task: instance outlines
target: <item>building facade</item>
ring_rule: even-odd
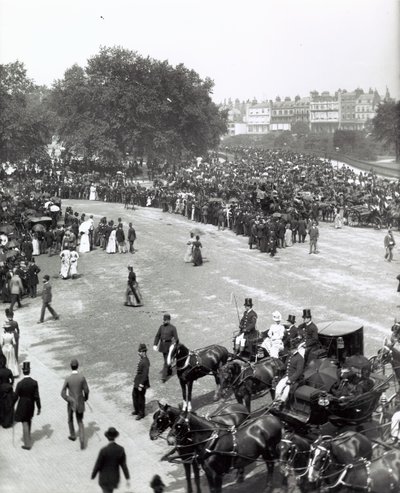
[[[246,115],[247,133],[250,134],[264,134],[270,132],[271,110],[271,106],[269,102],[264,103],[250,104],[247,107]]]

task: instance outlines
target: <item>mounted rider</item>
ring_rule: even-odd
[[[256,329],[257,317],[258,319],[257,313],[253,309],[252,298],[245,298],[245,302],[244,304],[245,310],[239,324],[240,334],[234,339],[234,349],[237,354],[248,354],[252,355],[256,353],[256,350],[258,338],[258,332]]]

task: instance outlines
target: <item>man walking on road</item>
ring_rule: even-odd
[[[120,476],[119,468],[121,468],[126,479],[126,487],[130,489],[130,475],[126,463],[126,455],[123,447],[115,443],[115,439],[119,436],[119,432],[113,427],[111,427],[104,433],[109,442],[109,444],[101,449],[95,464],[91,477],[93,480],[99,472],[99,484],[103,493],[111,493],[119,486]]]
[[[18,401],[15,416],[15,422],[22,422],[23,434],[23,441],[24,445],[21,447],[25,450],[29,450],[32,448],[31,429],[32,418],[34,414],[34,408],[35,402],[37,407],[37,415],[39,415],[41,411],[41,403],[39,393],[38,382],[30,377],[30,362],[24,362],[22,370],[25,377],[17,384],[14,396],[14,402]]]
[[[52,290],[50,282],[49,283],[50,279],[49,275],[44,275],[43,280],[42,302],[42,306],[40,319],[38,323],[43,323],[44,321],[45,312],[46,308],[49,310],[52,315],[54,320],[58,320],[59,316],[51,306],[52,296]]]
[[[318,229],[316,221],[312,221],[312,224],[308,231],[310,239],[310,249],[309,254],[313,254],[312,253],[316,254],[318,253],[317,248],[317,243],[319,236],[319,229]]]
[[[128,267],[129,274],[128,275],[128,279],[126,293],[126,297],[125,306],[142,306],[141,300],[139,296],[138,289],[138,285],[135,272],[134,273],[133,268],[130,264]],[[137,304],[135,305],[133,301],[133,297],[135,299]]]
[[[149,378],[149,371],[150,363],[147,357],[147,348],[145,344],[141,343],[138,348],[139,360],[136,375],[134,379],[134,385],[132,393],[133,404],[134,410],[131,415],[136,415],[136,420],[142,420],[145,416],[145,397],[146,389],[150,387]]]
[[[162,381],[164,384],[168,376],[172,375],[172,369],[167,363],[167,359],[170,347],[173,342],[178,343],[178,336],[176,327],[170,323],[172,317],[168,314],[164,314],[163,319],[163,324],[159,328],[156,334],[153,345],[153,349],[162,353],[164,358],[164,364],[162,372]]]
[[[83,419],[85,408],[85,403],[88,399],[89,395],[89,390],[87,382],[84,376],[78,372],[79,363],[76,359],[72,359],[70,364],[72,372],[65,380],[61,393],[62,398],[67,401],[68,405],[67,409],[68,411],[69,440],[74,441],[76,440],[76,436],[73,419],[75,413],[78,426],[80,445],[82,451],[85,447],[85,443]]]
[[[384,238],[385,255],[385,259],[390,263],[393,259],[393,249],[395,245],[395,241],[391,230],[390,228]]]
[[[22,281],[20,277],[17,272],[17,268],[13,269],[13,274],[9,282],[9,286],[11,298],[10,310],[13,311],[15,303],[18,303],[18,308],[22,308],[21,299],[23,292],[23,286]]]
[[[132,254],[135,252],[134,247],[134,242],[136,239],[136,234],[135,230],[132,225],[132,223],[129,223],[128,235],[129,249],[130,253]]]

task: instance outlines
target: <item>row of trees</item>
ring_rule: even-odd
[[[55,82],[51,88],[35,85],[27,76],[24,66],[19,62],[0,66],[0,160],[15,162],[25,159],[43,160],[52,135],[57,135],[62,142],[67,155],[118,165],[137,156],[146,156],[148,160],[167,160],[177,162],[190,156],[202,155],[209,150],[218,147],[221,136],[225,134],[227,117],[211,99],[213,83],[209,78],[202,80],[198,74],[182,65],[173,67],[166,61],[158,61],[118,47],[108,48],[104,47],[82,67],[75,65],[66,70],[63,78]],[[298,122],[291,131],[272,136],[261,136],[267,146],[298,148],[305,151],[330,151],[335,147],[357,153],[362,157],[370,157],[373,142],[365,133],[337,131],[332,142],[332,137],[310,135],[306,124]],[[371,135],[389,148],[394,147],[398,161],[400,157],[400,102],[386,101],[379,106],[377,114],[372,123]]]
[[[130,157],[147,155],[148,159],[179,160],[188,156],[198,156],[219,145],[220,138],[226,131],[226,113],[221,112],[211,98],[213,83],[209,78],[202,80],[198,74],[182,65],[174,67],[167,62],[144,58],[134,52],[115,47],[111,48],[101,48],[99,53],[87,61],[86,68],[75,65],[66,70],[63,79],[56,81],[51,89],[36,86],[27,77],[25,67],[19,62],[0,66],[0,160],[16,161],[38,155],[51,140],[51,135],[58,135],[68,153],[90,160],[96,158],[108,163],[119,164]]]

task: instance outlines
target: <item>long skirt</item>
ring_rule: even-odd
[[[199,266],[202,265],[203,261],[201,251],[199,247],[195,247],[193,251],[193,262],[195,266]]]

